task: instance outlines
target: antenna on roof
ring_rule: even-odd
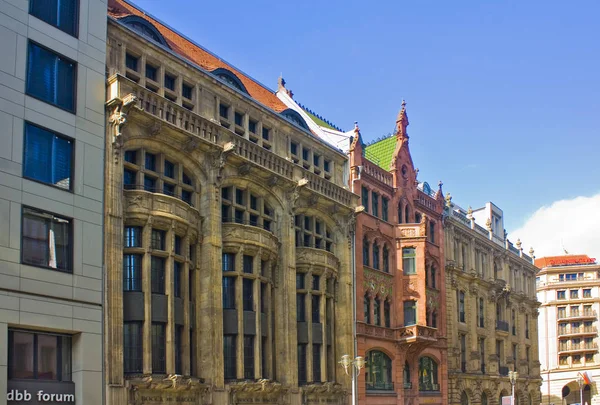
[[[561,237],[561,245],[563,250],[565,254],[565,255],[569,255],[569,252],[566,250],[564,246],[563,240]]]

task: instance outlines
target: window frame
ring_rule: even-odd
[[[143,322],[139,321],[124,321],[123,338],[123,369],[125,374],[138,374],[143,373],[143,344],[144,346],[143,337]],[[137,331],[139,346],[131,345],[127,344],[128,340],[126,338],[126,325],[133,325],[137,326],[138,330]],[[134,369],[125,369],[128,362],[126,359],[126,355],[129,351],[130,348],[136,356],[132,356],[131,362],[135,362],[138,367]]]
[[[48,21],[33,13],[33,8],[36,1],[39,1],[43,3],[47,1],[47,0],[30,0],[28,14],[69,35],[75,38],[79,38],[79,32],[80,8],[80,4],[79,0],[74,0],[73,32],[70,32]],[[56,10],[57,15],[59,10]]]

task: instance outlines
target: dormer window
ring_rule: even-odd
[[[288,110],[284,110],[281,114],[283,116],[300,127],[304,129],[309,130],[309,128],[305,121],[299,113],[291,109],[286,109]]]
[[[143,18],[138,16],[131,15],[121,18],[119,21],[130,28],[135,31],[139,34],[153,41],[154,42],[164,46],[170,48],[163,36],[160,33],[152,24]]]
[[[211,73],[217,77],[222,81],[231,87],[244,93],[249,94],[247,90],[239,78],[227,69],[219,68],[211,72]]]

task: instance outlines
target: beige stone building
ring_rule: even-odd
[[[509,371],[518,371],[518,379],[515,385],[515,403],[522,405],[540,404],[540,364],[538,360],[538,336],[537,321],[539,304],[536,299],[535,284],[536,268],[533,263],[533,250],[528,257],[523,251],[519,240],[515,246],[508,240],[503,225],[503,211],[490,202],[482,208],[465,210],[454,204],[448,194],[446,198],[445,245],[447,292],[447,303],[449,404],[499,404],[502,396],[511,396],[511,384],[508,377]]]
[[[600,396],[598,392],[598,382],[600,378],[600,361],[598,349],[598,311],[600,311],[600,264],[586,255],[565,255],[538,258],[535,262],[540,269],[537,279],[537,295],[541,305],[538,323],[540,340],[540,358],[543,381],[542,388],[542,404],[570,404],[582,402],[589,405],[600,403]],[[577,380],[582,373],[586,373],[590,381]]]
[[[337,363],[343,353],[352,355],[351,231],[356,199],[346,186],[347,157],[312,134],[303,119],[279,100],[275,93],[127,2],[110,0],[108,5],[106,179],[106,356],[106,404],[115,405],[146,403],[213,404],[267,403],[271,404],[346,403],[350,380]]]
[[[0,405],[34,404],[62,402],[74,405],[102,405],[102,257],[104,134],[104,93],[106,49],[106,0],[65,0],[61,1],[21,0],[0,0],[0,166]]]

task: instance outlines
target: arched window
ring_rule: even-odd
[[[385,327],[391,327],[391,308],[390,304],[388,300],[387,299],[384,303],[384,315]]]
[[[437,328],[437,311],[435,310],[434,309],[431,313],[431,327]]]
[[[393,390],[392,373],[392,363],[390,358],[385,353],[376,350],[372,350],[366,354],[366,387],[367,391],[378,390],[384,390],[389,391]]]
[[[389,251],[386,245],[384,245],[383,250],[383,271],[387,273],[391,272],[390,271],[389,264],[390,263],[389,258]]]
[[[424,356],[419,359],[419,391],[439,391],[438,376],[438,365],[432,358],[427,356]]]
[[[212,71],[211,73],[230,86],[246,94],[249,94],[243,83],[241,81],[236,75],[229,70],[224,68],[219,68]]]
[[[404,215],[405,223],[409,223],[410,219],[409,218],[409,211],[410,207],[409,207],[408,203],[407,203],[404,210]]]
[[[488,405],[488,400],[487,395],[484,391],[481,395],[481,405]],[[532,405],[531,401],[529,405]]]
[[[138,16],[130,15],[120,19],[119,21],[145,37],[151,39],[151,40],[167,47],[169,47],[165,39],[160,33],[151,23],[144,19]]]
[[[380,300],[379,298],[375,298],[374,303],[374,324],[378,326],[380,325],[381,316],[381,307]]]
[[[402,203],[399,203],[398,206],[398,222],[399,224],[403,223],[403,214]]]
[[[461,405],[467,405],[469,404],[468,397],[465,391],[463,391],[461,395]]]
[[[364,319],[365,323],[369,324],[371,323],[370,310],[370,297],[367,295],[369,294],[365,294],[363,303],[364,305]]]
[[[363,239],[363,265],[368,266],[369,266],[369,254],[370,256],[369,249],[369,243],[366,237],[364,238]]]
[[[430,270],[431,274],[430,281],[431,279],[430,284],[432,288],[437,288],[436,285],[436,269],[434,264],[432,264]]]
[[[379,246],[375,243],[374,242],[373,249],[373,268],[377,269],[379,270],[380,268],[379,263],[379,251],[380,253]]]
[[[410,369],[409,362],[405,361],[403,377],[404,389],[408,389],[412,388],[411,378],[410,373]]]
[[[422,218],[422,214],[418,212],[415,212],[415,223],[420,223]]]
[[[297,125],[304,129],[309,130],[309,128],[305,121],[299,113],[294,110],[290,109],[287,109],[282,112],[281,111],[281,115]]]

